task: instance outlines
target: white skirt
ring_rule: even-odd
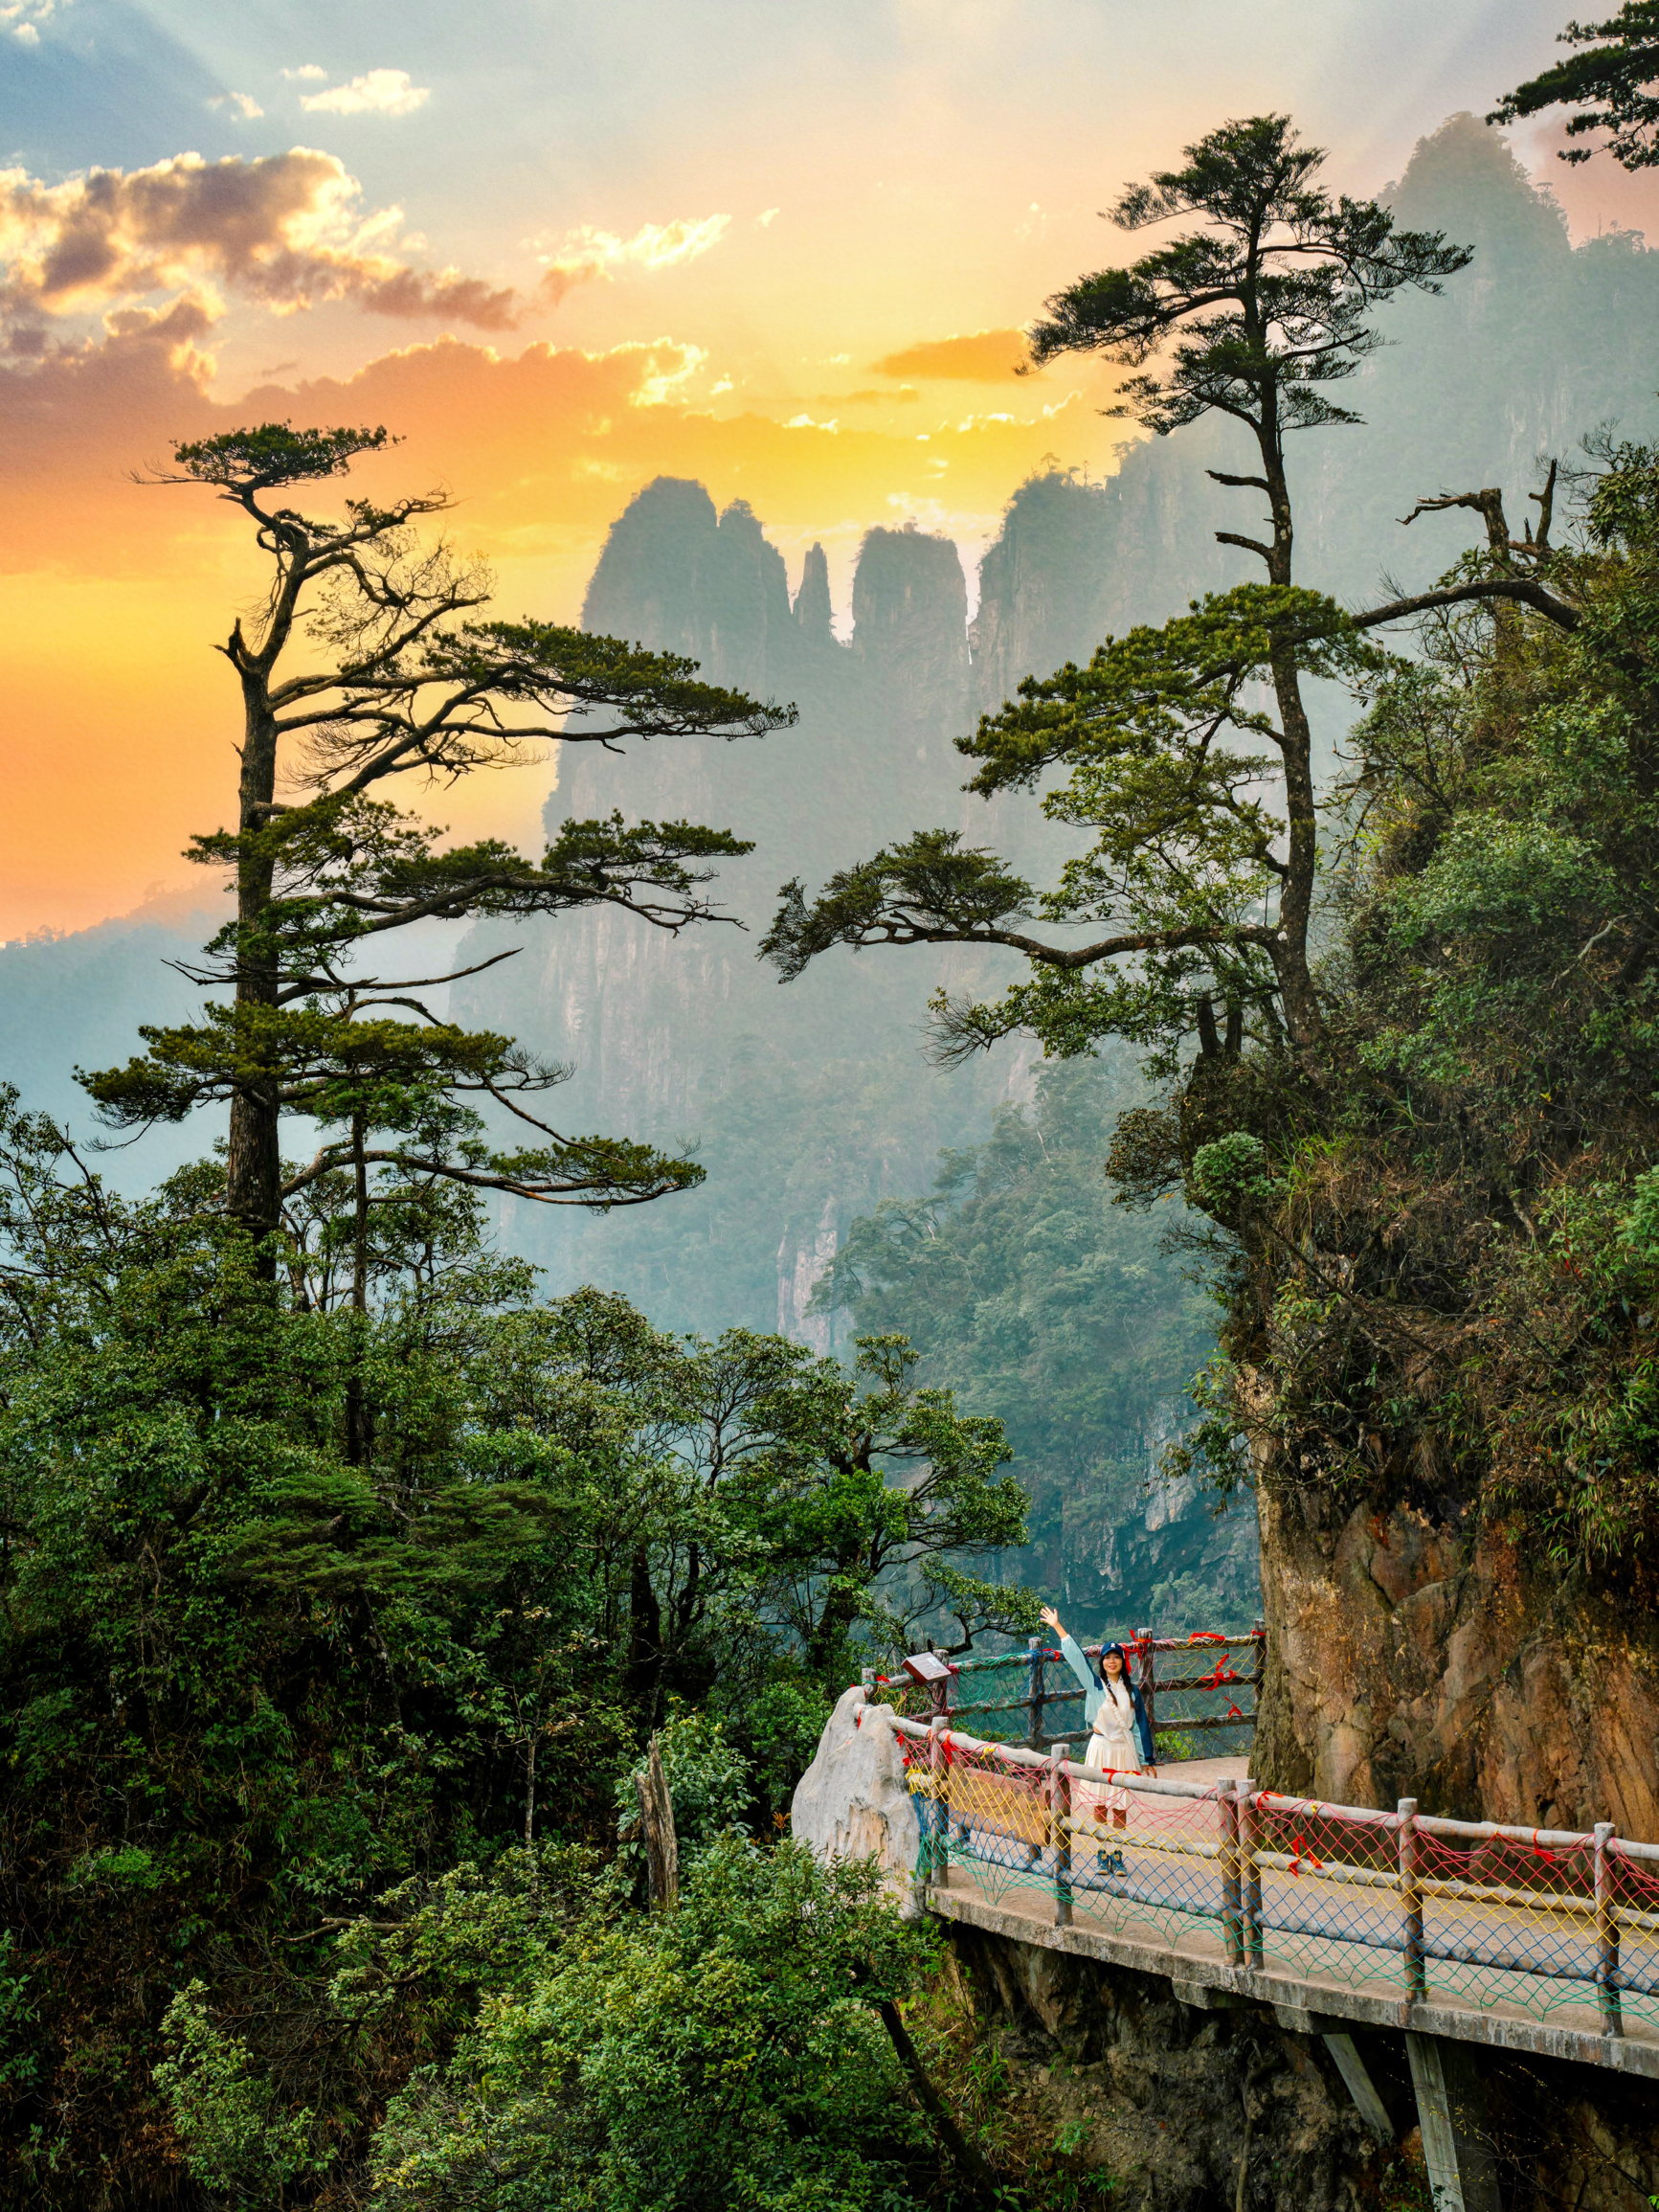
[[[1143,1772],[1137,1748],[1127,1734],[1090,1735],[1084,1762],[1087,1766],[1105,1772],[1137,1774]],[[1080,1782],[1074,1784],[1074,1817],[1102,1821],[1110,1812],[1127,1812],[1130,1800],[1126,1791]]]

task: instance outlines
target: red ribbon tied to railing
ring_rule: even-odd
[[[1298,1835],[1293,1838],[1293,1852],[1288,1871],[1293,1876],[1299,1876],[1303,1860],[1313,1871],[1323,1871],[1323,1862],[1310,1851],[1302,1836]]]
[[[1189,1636],[1188,1642],[1189,1647],[1202,1643],[1219,1643],[1225,1645],[1228,1641],[1227,1637],[1220,1632],[1195,1632]]]
[[[1238,1720],[1242,1722],[1244,1717],[1235,1704],[1230,1704],[1225,1716],[1228,1720]]]

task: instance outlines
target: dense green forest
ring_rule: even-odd
[[[1138,1072],[1120,1051],[1111,1058],[1048,1063],[1040,1070],[1032,1108],[1003,1107],[988,1142],[947,1152],[931,1196],[888,1200],[852,1226],[816,1294],[820,1306],[849,1313],[858,1331],[903,1330],[930,1376],[972,1404],[997,1407],[1030,1501],[1029,1540],[1021,1558],[1005,1562],[1010,1576],[1095,1608],[1145,1607],[1147,1619],[1172,1624],[1247,1623],[1260,1607],[1246,1498],[1219,1513],[1212,1494],[1198,1512],[1183,1511],[1196,1481],[1173,1487],[1159,1478],[1160,1456],[1191,1421],[1187,1386],[1212,1354],[1219,1313],[1208,1289],[1210,1266],[1177,1204],[1164,1203],[1147,1217],[1119,1208],[1101,1169],[1101,1133],[1146,1095]]]
[[[497,1230],[532,1207],[694,1208],[722,1180],[714,1154],[552,1125],[566,1072],[460,1000],[415,1004],[394,934],[435,920],[474,925],[469,959],[523,916],[705,937],[755,825],[557,810],[544,854],[440,845],[389,796],[410,773],[467,774],[501,757],[503,716],[607,744],[787,741],[794,711],[765,681],[595,631],[497,620],[417,534],[437,501],[303,514],[382,433],[263,425],[175,454],[176,477],[242,509],[272,589],[232,642],[247,716],[235,826],[198,841],[238,902],[196,974],[219,997],[83,1081],[113,1127],[223,1113],[224,1149],[134,1196],[12,1090],[0,1109],[1,2152],[10,2194],[44,2205],[898,2212],[908,2206],[1102,2207],[1118,2179],[998,2100],[936,1930],[905,1921],[860,1865],[824,1865],[786,1835],[790,1794],[848,1679],[929,1633],[958,1646],[1035,1625],[1025,1546],[1062,1582],[1080,1557],[1177,1609],[1253,1598],[1223,1508],[1251,1489],[1304,1523],[1395,1509],[1489,1526],[1549,1577],[1559,1631],[1586,1593],[1649,1614],[1659,1214],[1654,1157],[1659,451],[1605,431],[1510,493],[1460,487],[1424,509],[1471,515],[1469,549],[1355,608],[1301,580],[1288,430],[1367,431],[1339,400],[1395,294],[1450,295],[1470,257],[1460,241],[1324,190],[1318,153],[1267,116],[1224,126],[1117,211],[1199,226],[1051,300],[1037,351],[1104,350],[1140,372],[1129,397],[1156,433],[1230,415],[1267,519],[1229,544],[1267,570],[1025,681],[959,745],[1012,849],[925,827],[787,888],[764,948],[792,989],[872,948],[887,973],[941,960],[934,1050],[962,1064],[1020,1030],[1046,1053],[1027,1091],[946,1154],[931,1195],[872,1189],[807,1288],[827,1349],[738,1317],[701,1332],[617,1289],[546,1283]],[[1119,1558],[1152,1442],[1205,1510],[1179,1543]],[[684,1859],[678,1900],[648,1891],[642,1818],[657,1756]],[[335,661],[291,676],[281,657],[314,592]],[[805,1115],[864,1110],[833,1063],[796,1080]],[[1257,1753],[1290,1785],[1307,1754],[1282,1703]],[[765,1152],[769,1092],[727,1141]],[[1220,1334],[1194,1425],[1177,1395]],[[1318,766],[1338,696],[1348,722],[1332,779]],[[326,740],[282,781],[324,696]]]
[[[654,2202],[630,2101],[690,2098],[681,2152],[651,2123],[652,2157],[730,2160],[735,2140],[697,2148],[696,2080],[714,2080],[777,2007],[777,2071],[739,2126],[762,2202],[887,2140],[894,2176],[917,2151],[912,2125],[888,2121],[893,2061],[862,1998],[820,1998],[831,1930],[881,1995],[909,1990],[928,1953],[854,1874],[824,1874],[786,1845],[759,1860],[731,1835],[774,1833],[873,1602],[878,1628],[944,1601],[971,1618],[1001,1617],[999,1594],[971,1573],[975,1555],[1020,1542],[1024,1511],[998,1427],[912,1385],[903,1341],[873,1339],[853,1372],[779,1339],[667,1340],[612,1294],[537,1302],[527,1271],[482,1246],[475,1197],[456,1205],[431,1177],[380,1183],[367,1316],[343,1294],[335,1243],[352,1237],[349,1182],[275,1298],[235,1229],[203,1208],[214,1171],[189,1172],[139,1207],[119,1202],[14,1105],[6,1110],[7,1940],[4,2020],[9,2172],[40,2201],[170,2200],[180,2154],[214,2201],[264,2204],[367,2183],[368,2132],[391,2094],[437,2051],[455,2054],[396,2102],[370,2162],[393,2202]],[[661,1727],[684,1850],[711,1845],[672,1929],[634,1914],[635,1860],[614,1849],[639,1743]],[[539,2018],[515,2111],[485,2027],[455,2037],[489,1992],[516,1993]],[[593,2099],[581,2114],[538,2088],[559,2035],[575,2035]],[[621,2048],[586,2045],[642,1975],[656,2009],[613,2020]],[[704,1987],[704,2023],[688,2043],[675,1975]],[[353,1392],[371,1414],[353,1450]],[[816,2124],[797,2147],[792,2098]]]

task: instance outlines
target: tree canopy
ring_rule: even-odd
[[[855,1372],[777,1337],[668,1338],[613,1293],[537,1300],[532,1270],[491,1250],[475,1186],[399,1171],[359,1260],[351,1176],[315,1177],[269,1294],[250,1298],[251,1247],[203,1198],[213,1163],[189,1169],[146,1202],[122,1201],[53,1123],[25,1112],[0,1097],[0,1840],[11,1873],[15,1987],[0,1959],[0,2155],[44,2203],[80,2203],[89,2172],[117,2169],[144,2187],[177,2169],[173,2127],[202,2183],[249,2194],[362,2171],[386,2097],[459,2022],[477,1982],[388,2006],[375,1980],[347,2004],[336,1983],[448,1871],[470,1865],[499,1914],[523,1907],[531,1949],[551,1944],[558,1851],[617,1852],[616,1787],[652,1729],[665,1728],[690,1850],[735,1824],[751,1839],[723,1878],[738,1952],[757,1962],[760,1926],[809,1897],[872,1958],[911,1956],[887,1907],[813,1877],[805,1862],[752,1865],[847,1679],[918,1636],[952,1643],[1032,1622],[1035,1601],[984,1571],[1025,1529],[1000,1425],[913,1381],[910,1347],[892,1334],[863,1344]],[[802,1982],[789,2005],[834,2042],[886,1983],[864,1996]],[[632,1956],[625,1853],[610,1903],[603,1943]],[[407,2147],[447,2109],[437,2089],[406,2107],[395,2139]],[[507,1851],[549,1854],[545,1906],[501,1861]],[[745,2035],[748,1998],[715,2004],[733,2037]]]
[[[1605,148],[1622,167],[1633,171],[1659,163],[1659,9],[1655,0],[1626,0],[1616,14],[1597,22],[1570,21],[1557,39],[1574,52],[1505,96],[1486,120],[1492,124],[1510,123],[1561,106],[1571,110],[1563,126],[1570,141],[1605,130]],[[1557,157],[1570,164],[1584,164],[1598,147],[1569,144]]]
[[[1187,228],[1130,266],[1094,273],[1051,298],[1031,340],[1036,359],[1089,350],[1134,368],[1119,406],[1163,435],[1217,412],[1241,423],[1255,445],[1260,474],[1210,471],[1226,485],[1266,495],[1269,535],[1216,534],[1264,562],[1267,580],[1207,596],[1173,621],[1105,641],[1087,665],[1026,680],[957,747],[976,766],[967,788],[985,797],[1043,787],[1042,810],[1092,841],[1042,893],[957,830],[924,831],[834,876],[816,898],[790,883],[762,949],[788,981],[834,944],[1000,944],[1023,955],[1035,973],[992,1005],[934,998],[936,1048],[949,1058],[1026,1027],[1053,1052],[1086,1051],[1095,1036],[1119,1033],[1144,1046],[1166,1073],[1194,1036],[1206,1054],[1237,1055],[1246,1038],[1286,1048],[1311,1076],[1327,1048],[1327,1018],[1311,962],[1319,886],[1319,815],[1305,683],[1338,682],[1362,706],[1392,665],[1371,634],[1438,608],[1486,601],[1531,609],[1569,630],[1580,617],[1538,572],[1543,544],[1509,542],[1437,587],[1355,612],[1293,581],[1294,524],[1284,440],[1290,430],[1358,424],[1322,387],[1346,380],[1379,340],[1371,313],[1406,288],[1434,293],[1470,259],[1438,233],[1400,231],[1386,208],[1330,194],[1317,180],[1324,157],[1277,114],[1226,124],[1184,150],[1184,165],[1124,191],[1111,216],[1125,230],[1181,220]]]

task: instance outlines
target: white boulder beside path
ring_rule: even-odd
[[[883,1869],[885,1884],[901,1903],[907,1917],[920,1916],[912,1885],[922,1840],[916,1803],[907,1787],[904,1761],[890,1708],[867,1702],[862,1685],[844,1691],[826,1724],[814,1758],[793,1794],[791,1831],[821,1859],[874,1858]]]

